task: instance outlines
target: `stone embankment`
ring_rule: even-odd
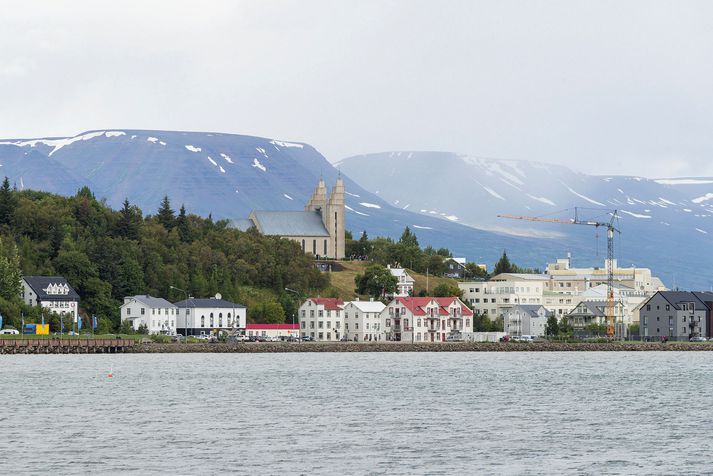
[[[654,343],[629,342],[590,343],[541,342],[535,343],[455,343],[401,343],[395,342],[373,343],[299,343],[277,342],[275,343],[157,343],[139,344],[126,351],[134,353],[274,353],[297,352],[498,352],[539,351],[547,352],[560,351],[713,351],[713,342],[697,343],[682,342]]]

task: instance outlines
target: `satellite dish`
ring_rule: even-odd
[[[215,298],[216,299],[220,300],[221,298],[222,300],[222,295],[220,293],[216,293]]]

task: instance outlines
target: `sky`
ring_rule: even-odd
[[[353,155],[396,150],[450,151],[477,156],[538,161],[566,165],[583,173],[636,175],[648,177],[713,176],[713,1],[588,1],[360,0],[170,1],[0,1],[0,138],[21,138],[75,135],[86,130],[122,128],[226,132],[308,142],[334,162]]]

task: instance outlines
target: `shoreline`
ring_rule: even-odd
[[[563,343],[553,342],[531,343],[478,343],[464,342],[442,343],[401,343],[397,342],[375,343],[291,343],[195,343],[191,344],[167,343],[138,344],[125,351],[129,353],[291,353],[310,352],[314,353],[325,352],[583,352],[602,351],[615,352],[660,351],[713,351],[713,342],[707,343],[672,342],[665,343],[625,342],[599,343]]]

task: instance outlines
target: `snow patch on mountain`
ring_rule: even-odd
[[[225,169],[221,166],[218,166],[221,173],[226,173]]]
[[[103,136],[109,138],[122,136],[126,134],[124,131],[96,131],[75,136],[70,138],[48,139],[35,139],[23,141],[10,141],[0,142],[0,145],[11,145],[19,147],[23,147],[27,146],[34,147],[38,144],[46,145],[55,148],[47,155],[51,156],[56,152],[66,146],[76,142],[89,140]]]
[[[505,201],[505,198],[503,197],[491,188],[481,184],[482,187],[492,196],[497,199],[499,199]]]
[[[368,214],[360,212],[360,211],[355,210],[349,206],[347,205],[345,205],[345,207],[346,209],[355,213],[362,216],[369,216]]]
[[[295,143],[288,142],[275,140],[271,140],[269,144],[273,144],[274,146],[278,146],[286,148],[290,148],[290,147],[303,149],[303,144]]]
[[[434,229],[432,227],[416,225],[412,225],[414,229],[415,228],[418,229],[430,230]]]
[[[708,232],[703,230],[699,228],[695,228],[695,230],[703,234],[708,234]]]
[[[692,185],[713,184],[713,180],[706,179],[684,178],[675,178],[673,179],[655,179],[654,182],[664,185]]]
[[[713,193],[706,193],[705,195],[692,199],[691,202],[698,204],[702,203],[709,200],[713,199]]]
[[[262,164],[260,162],[257,158],[254,158],[253,162],[252,167],[255,167],[263,171],[264,172],[266,172],[266,167]]]
[[[196,147],[192,145],[185,145],[185,148],[190,151],[193,152],[200,152],[203,150],[199,147]]]
[[[345,191],[346,194],[353,197],[360,198],[361,198],[360,195],[348,192],[349,191]]]
[[[158,142],[159,139],[155,137],[148,137],[147,140],[149,142],[154,143]]]
[[[556,204],[550,200],[544,197],[537,197],[530,194],[527,194],[528,197],[535,200],[539,201],[539,202],[547,204],[552,206],[556,206]]]
[[[593,204],[601,206],[606,206],[606,205],[602,203],[577,192],[564,183],[562,182],[561,182],[571,193]]]
[[[227,154],[221,153],[220,152],[220,156],[227,162],[231,164],[235,164],[234,163],[231,158]]]
[[[218,166],[217,162],[209,156],[207,158],[210,162],[212,164],[215,166]]]
[[[284,197],[290,200],[294,200],[290,195],[286,194],[283,193],[283,197]]]
[[[364,207],[369,208],[374,208],[379,209],[382,207],[379,205],[366,202],[360,202],[359,204]]]
[[[631,212],[624,210],[619,210],[620,213],[624,213],[633,217],[637,218],[648,219],[653,218],[649,215],[637,214],[638,213]]]

